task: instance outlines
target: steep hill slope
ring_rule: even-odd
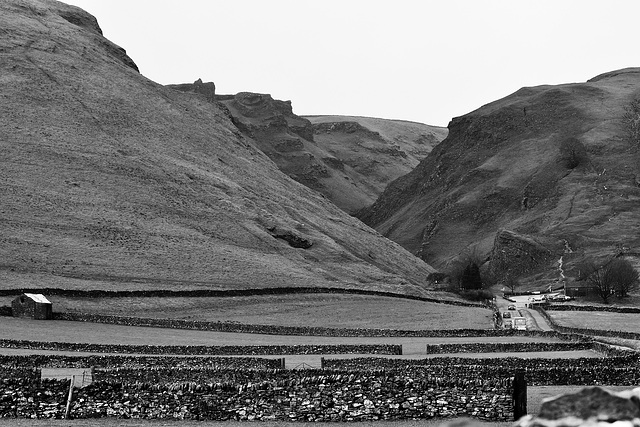
[[[51,0],[7,0],[0,2],[0,236],[0,287],[43,287],[119,289],[251,288],[273,286],[336,286],[421,293],[423,279],[434,269],[336,207],[323,197],[287,177],[233,125],[226,112],[207,100],[207,96],[180,92],[154,83],[140,75],[125,51],[104,38],[94,17],[79,9]]]
[[[632,102],[640,96],[640,69],[626,69],[599,76],[585,83],[523,88],[511,95],[454,120],[449,125],[449,134],[415,170],[393,182],[372,207],[359,214],[364,221],[433,265],[442,267],[453,257],[472,247],[489,257],[493,248],[493,260],[504,265],[518,265],[521,272],[545,271],[549,277],[554,276],[557,261],[564,253],[570,265],[586,255],[598,257],[625,252],[640,252],[639,141],[630,139],[629,132],[635,126],[637,136],[638,109],[625,119]],[[527,252],[537,252],[540,256],[530,257]]]
[[[341,161],[336,165],[348,180],[348,184],[358,192],[345,190],[333,192],[331,199],[339,199],[341,204],[351,204],[350,212],[372,204],[390,182],[409,172],[439,143],[446,137],[448,129],[419,123],[397,120],[351,116],[304,116],[312,123],[314,132],[314,142],[325,150],[333,157]],[[363,202],[358,204],[353,203],[358,198],[362,198]]]
[[[291,102],[273,99],[271,95],[245,92],[234,95],[211,95],[215,89],[213,83],[203,83],[199,80],[191,84],[176,84],[167,86],[177,90],[208,95],[210,100],[219,102],[227,108],[234,124],[286,174],[295,180],[319,192],[348,213],[352,213],[373,203],[389,182],[410,171],[438,143],[446,136],[446,129],[413,122],[358,117],[318,116],[302,117],[294,114]]]

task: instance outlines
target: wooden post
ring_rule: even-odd
[[[70,383],[68,398],[66,407],[65,411],[65,415],[64,417],[65,419],[69,419],[70,410],[70,406],[72,401],[74,384],[75,380],[75,375],[72,375]]]
[[[514,377],[513,384],[513,394],[514,416],[514,420],[517,421],[523,416],[527,414],[527,383],[525,377],[525,370],[517,370]]]

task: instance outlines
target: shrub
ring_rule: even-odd
[[[587,151],[584,145],[576,137],[572,137],[562,141],[559,148],[561,162],[569,169],[573,169],[588,161]]]
[[[493,299],[493,295],[491,291],[482,289],[463,289],[458,292],[462,297],[471,301],[482,301],[489,300]]]

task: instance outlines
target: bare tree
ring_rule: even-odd
[[[503,280],[503,284],[511,291],[511,294],[514,294],[516,289],[520,284],[516,277],[510,274],[506,274]]]
[[[639,278],[639,273],[637,272],[629,261],[623,258],[616,258],[609,263],[610,273],[611,279],[614,283],[614,291],[618,297],[624,297],[628,296],[629,292],[636,288],[638,286]]]
[[[598,268],[587,278],[588,282],[592,285],[605,304],[608,304],[610,296],[614,295],[615,290],[614,283],[612,279],[611,272],[609,265],[605,265],[599,268]]]
[[[589,276],[595,272],[598,268],[598,267],[592,258],[584,258],[575,266],[576,280],[579,281],[587,280]]]

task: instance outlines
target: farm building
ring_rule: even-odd
[[[42,320],[52,319],[52,304],[44,295],[40,294],[24,293],[12,301],[12,313],[13,317],[25,317]]]

